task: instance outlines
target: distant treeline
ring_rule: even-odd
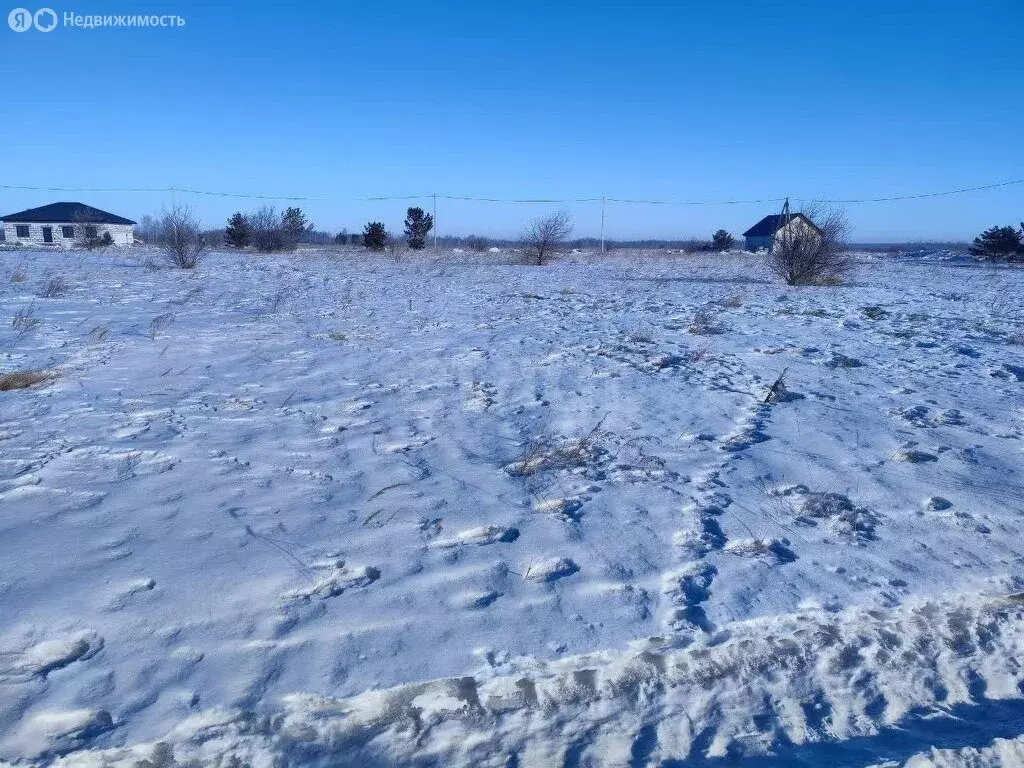
[[[900,243],[851,243],[850,247],[857,250],[875,253],[892,253],[925,251],[929,252],[944,251],[967,252],[969,246],[968,242],[946,241],[913,241]]]
[[[693,252],[712,249],[710,241],[694,238],[682,239],[663,239],[605,240],[606,252],[618,249],[655,250],[678,250]],[[850,247],[857,250],[876,253],[927,252],[943,251],[966,252],[969,246],[968,242],[940,241],[913,241],[898,243],[851,243]],[[489,247],[510,248],[521,247],[522,241],[516,238],[490,238],[473,235],[438,235],[437,240],[438,247],[446,249],[461,248],[468,250],[485,250]],[[344,230],[339,233],[316,230],[305,232],[300,239],[301,243],[311,245],[349,245],[360,246],[364,243],[362,229],[351,232]],[[566,241],[565,247],[586,250],[600,249],[601,242],[599,238],[587,237]],[[211,247],[222,247],[224,239],[224,229],[215,229],[204,232]],[[428,237],[428,245],[432,242]]]

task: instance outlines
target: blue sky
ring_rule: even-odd
[[[243,193],[331,198],[302,204],[319,228],[354,230],[373,217],[399,228],[407,202],[351,203],[348,199],[376,195],[444,194],[510,198],[611,197],[657,199],[857,198],[920,193],[1024,177],[1024,58],[1021,46],[1024,6],[1019,0],[810,2],[428,3],[397,2],[197,3],[175,0],[131,4],[95,0],[51,7],[80,14],[181,14],[184,28],[0,31],[0,69],[7,84],[0,125],[4,184],[73,187],[187,187]],[[858,240],[969,238],[986,227],[1024,219],[1024,184],[990,191],[920,201],[847,206]],[[607,234],[612,237],[708,235],[722,225],[737,234],[776,206],[617,206],[607,209]],[[440,202],[439,232],[514,235],[528,218],[558,206]],[[77,199],[136,218],[168,202],[167,194],[0,191],[3,213],[62,199]],[[212,227],[256,202],[184,196]],[[599,205],[570,205],[580,235],[598,234]]]

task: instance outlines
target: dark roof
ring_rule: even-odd
[[[131,225],[137,223],[129,219],[112,214],[79,202],[58,202],[43,206],[0,217],[3,222],[40,223],[75,223],[80,222]]]
[[[743,233],[742,237],[773,237],[784,224],[784,217],[780,214],[772,214],[765,217],[747,231]],[[790,218],[799,218],[803,220],[812,227],[817,228],[812,221],[801,213],[793,213]]]

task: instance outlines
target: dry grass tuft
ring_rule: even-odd
[[[154,340],[174,322],[175,316],[173,313],[166,313],[155,316],[152,320],[149,327],[150,338]]]
[[[548,469],[580,467],[590,463],[605,451],[599,443],[610,437],[610,433],[602,429],[607,414],[586,434],[576,439],[560,440],[550,436],[542,436],[533,441],[525,455],[520,459],[505,467],[505,471],[514,476],[528,477]]]
[[[717,302],[721,307],[728,308],[739,308],[743,306],[744,302],[744,295],[738,294],[721,299]]]
[[[710,360],[712,357],[712,349],[710,344],[704,344],[688,351],[687,357],[691,363],[698,363]]]
[[[46,280],[39,288],[37,295],[42,298],[54,298],[63,296],[67,294],[71,291],[72,286],[63,275],[57,275]]]
[[[12,371],[10,372],[0,373],[0,391],[8,391],[29,388],[36,385],[50,381],[56,377],[55,373],[51,371]]]
[[[37,328],[41,324],[41,320],[34,315],[34,309],[32,305],[18,310],[12,320],[12,327],[18,334],[19,339]]]
[[[697,335],[713,335],[725,333],[727,329],[724,325],[716,320],[710,310],[704,308],[695,311],[691,323],[687,329],[689,333]]]

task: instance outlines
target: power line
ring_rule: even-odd
[[[863,199],[835,200],[823,200],[819,202],[827,203],[871,203],[918,199],[959,194],[992,189],[1024,183],[1024,179],[1018,179],[945,191],[908,195]]]
[[[719,200],[707,201],[685,200],[658,200],[636,199],[628,199],[608,197],[605,201],[610,202],[628,204],[667,205],[699,206],[706,205],[730,205],[775,203],[780,202],[786,198],[776,198],[741,200]]]
[[[636,205],[685,206],[697,206],[771,204],[783,202],[785,197],[771,198],[707,200],[638,199],[607,197],[565,198],[501,198],[435,194],[353,197],[329,197],[249,194],[204,190],[187,187],[76,187],[19,185],[0,184],[0,189],[13,190],[58,192],[190,194],[224,198],[275,201],[332,202],[380,202],[385,201],[440,200],[514,204],[553,204],[612,203]],[[849,204],[882,203],[955,195],[1000,188],[1024,183],[1024,178],[942,191],[881,197],[848,199],[831,199],[797,198],[831,204]]]

